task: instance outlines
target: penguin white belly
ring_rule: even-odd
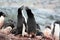
[[[25,33],[25,25],[23,24],[22,35],[23,37]]]
[[[54,31],[55,40],[59,40],[59,24],[55,24],[55,33]]]
[[[1,28],[4,22],[4,17],[2,15],[0,18],[0,28]]]

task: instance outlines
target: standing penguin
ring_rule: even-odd
[[[53,26],[52,35],[54,36],[55,40],[59,40],[59,33],[60,21],[55,21],[53,25],[55,26]]]
[[[12,33],[16,35],[21,34],[22,36],[23,24],[26,26],[26,23],[24,18],[22,14],[22,11],[23,7],[19,7],[21,8],[18,8],[18,12],[17,19],[17,25],[16,29],[14,29]]]
[[[30,10],[27,6],[25,9],[27,13],[28,19],[27,20],[28,30],[28,34],[35,35],[36,33],[36,27],[37,27],[35,19],[33,14],[31,10],[31,8]]]
[[[6,15],[2,12],[0,12],[0,28],[2,28],[2,26],[3,26]]]

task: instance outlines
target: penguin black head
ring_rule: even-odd
[[[9,26],[11,26],[12,30],[15,26],[14,24],[15,22],[11,19],[8,20],[8,21],[4,23],[3,28],[5,28]]]
[[[55,21],[54,23],[60,24],[60,21]]]
[[[55,21],[54,24],[55,27],[55,24],[59,24],[60,26],[60,21]]]
[[[14,26],[15,28],[14,24],[9,24],[6,26],[11,26],[13,30]]]
[[[18,10],[18,16],[20,14],[21,15],[22,14],[21,9],[20,7]]]
[[[22,11],[24,6],[20,6],[22,7],[18,8],[18,14],[22,14]]]
[[[33,17],[34,16],[30,8],[26,7],[26,9],[25,7],[28,17]]]
[[[43,36],[44,34],[41,32],[39,32],[35,35],[39,36]]]
[[[0,16],[2,16],[6,17],[6,15],[2,12],[0,12]]]
[[[51,29],[51,27],[49,26],[44,27],[47,28]]]

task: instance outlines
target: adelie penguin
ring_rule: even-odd
[[[0,28],[2,28],[2,26],[3,26],[6,15],[2,12],[0,12]]]
[[[23,7],[19,7],[21,8],[18,8],[18,12],[17,19],[17,25],[16,29],[14,29],[12,33],[16,35],[21,34],[22,36],[23,24],[24,24],[26,28],[26,23],[24,18],[22,14],[22,11]]]
[[[60,25],[60,21],[55,21],[53,25],[52,36],[55,36],[55,40],[59,40],[59,31]]]
[[[37,24],[36,23],[37,27],[36,31],[37,30],[36,36],[43,36],[44,35],[41,31],[41,29],[39,25]]]
[[[26,7],[25,8],[25,9],[27,13],[28,18],[27,19],[28,30],[28,34],[29,34],[33,35],[30,37],[34,37],[36,33],[36,27],[37,27],[35,19],[33,14],[30,8]]]
[[[5,22],[3,27],[1,28],[7,28],[5,27],[11,26],[12,30],[15,26],[14,24],[15,22],[13,20],[9,19],[8,22]]]

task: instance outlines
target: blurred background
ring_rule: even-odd
[[[18,8],[22,6],[23,5],[30,7],[34,15],[35,19],[37,23],[38,24],[39,24],[42,30],[44,29],[46,25],[51,25],[52,22],[56,20],[60,20],[60,0],[0,0],[0,11],[4,12],[7,16],[5,20],[5,22],[9,22],[7,20],[13,19],[12,20],[16,22],[14,23],[16,27],[17,22],[17,12]],[[27,17],[25,10],[23,10],[23,14],[26,19]]]

